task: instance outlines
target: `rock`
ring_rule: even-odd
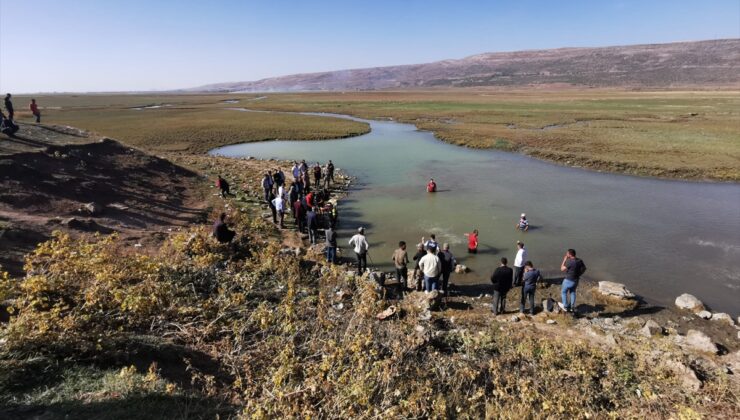
[[[740,374],[740,350],[736,350],[736,351],[728,354],[722,357],[722,361],[730,368],[734,375]],[[739,334],[740,336],[740,331]]]
[[[415,331],[420,334],[424,334],[426,332],[426,328],[424,326],[420,325],[416,325],[415,327]]]
[[[375,316],[379,320],[384,320],[396,314],[397,310],[396,306],[392,305],[385,310]]]
[[[455,268],[455,273],[462,274],[466,273],[468,272],[468,268],[464,265],[458,264]]]
[[[374,271],[369,273],[368,278],[368,279],[373,281],[379,285],[384,286],[386,278],[386,274],[382,272]]]
[[[548,319],[547,321],[546,319],[546,324],[552,325],[558,323],[553,319]]]
[[[609,296],[616,297],[622,299],[632,299],[636,297],[635,294],[628,290],[624,284],[608,281],[599,281],[598,284],[598,290],[601,294]]]
[[[68,228],[88,232],[96,232],[105,234],[109,234],[114,232],[114,230],[105,226],[100,225],[93,220],[82,220],[72,217],[73,218],[63,219],[62,224],[68,227]]]
[[[692,391],[697,391],[702,387],[702,382],[697,377],[695,372],[691,368],[676,360],[668,359],[663,362],[663,364],[667,370],[671,371],[679,380],[683,387]]]
[[[432,316],[430,310],[424,310],[419,316],[419,320],[426,321],[427,321],[431,320]]]
[[[550,313],[557,314],[561,312],[561,310],[558,304],[551,298],[542,301],[542,306],[545,313]]]
[[[103,213],[105,207],[98,203],[94,202],[90,202],[83,205],[81,209],[81,213],[87,214],[94,217],[99,215]]]
[[[426,311],[439,309],[442,299],[442,294],[435,290],[429,293],[414,291],[405,295],[404,301],[408,304],[418,309],[422,312]]]
[[[692,329],[688,331],[686,335],[683,339],[683,343],[687,346],[695,350],[714,354],[718,353],[718,349],[716,345],[712,342],[711,338],[704,333],[700,331]]]
[[[510,322],[519,322],[520,320],[520,319],[517,315],[513,315],[510,319]]]
[[[704,319],[708,319],[707,320],[712,318],[712,316],[711,312],[704,310],[697,313],[698,318],[699,317]]]
[[[676,298],[675,304],[678,308],[688,310],[696,313],[705,310],[705,306],[699,299],[692,295],[687,293],[685,293]]]
[[[605,343],[611,347],[617,347],[618,345],[616,339],[613,334],[609,333],[611,334],[607,334],[605,338]]]
[[[647,337],[651,337],[658,334],[662,334],[663,329],[658,323],[651,319],[646,322],[645,326],[641,330],[642,334]]]
[[[711,319],[714,321],[721,321],[726,323],[732,326],[735,326],[734,321],[730,315],[726,313],[713,313]]]

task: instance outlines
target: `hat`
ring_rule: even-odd
[[[526,215],[527,214],[523,213],[521,215],[522,218],[526,217]]]
[[[364,231],[364,227],[359,227],[358,230],[359,233],[363,233]]]

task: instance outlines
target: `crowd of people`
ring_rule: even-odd
[[[334,180],[334,164],[330,159],[324,167],[318,162],[312,167],[302,160],[295,162],[288,173],[291,178],[289,187],[285,172],[280,167],[266,171],[261,181],[262,195],[264,201],[271,210],[273,222],[281,229],[285,229],[285,214],[290,212],[295,223],[295,229],[302,234],[306,234],[311,245],[319,243],[319,236],[323,231],[327,263],[337,264],[338,237],[335,229],[338,219],[336,203],[330,200],[329,190]],[[390,258],[394,265],[396,278],[404,291],[439,291],[445,296],[449,295],[450,279],[458,264],[448,243],[440,244],[432,233],[429,238],[423,237],[416,247],[416,251],[410,260],[405,240],[400,242]],[[529,258],[528,252],[523,242],[517,241],[513,267],[509,267],[507,258],[501,258],[499,267],[494,270],[490,278],[493,288],[492,312],[497,315],[504,312],[507,295],[515,286],[520,288],[520,312],[534,314],[536,288],[542,277],[540,272]],[[577,285],[586,268],[573,249],[568,249],[559,269],[565,273],[562,288],[560,307],[567,312],[571,312],[575,306]],[[348,241],[356,259],[357,273],[360,275],[368,270],[369,244],[363,227],[359,227],[356,232]],[[214,236],[221,242],[230,242],[235,235],[225,224],[225,214],[221,215],[214,225]],[[477,255],[479,244],[479,231],[475,229],[464,234],[467,238],[467,253]],[[217,182],[222,197],[232,196],[228,182],[219,175]],[[522,213],[514,228],[526,233],[530,227],[526,214]],[[437,185],[431,178],[426,188],[428,192],[437,192]],[[410,276],[408,266],[413,263],[413,269]]]

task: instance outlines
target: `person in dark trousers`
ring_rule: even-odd
[[[270,197],[273,185],[273,180],[271,175],[269,171],[267,172],[266,172],[262,180],[262,186],[264,193],[264,198],[267,203],[271,202],[271,198]]]
[[[426,255],[424,248],[424,244],[420,242],[417,246],[417,251],[413,257],[413,261],[415,261],[415,266],[413,274],[413,278],[415,282],[415,287],[417,291],[421,291],[423,286],[422,282],[423,278],[419,264],[420,259]]]
[[[294,204],[298,199],[299,195],[296,183],[292,183],[288,191],[287,198],[288,196],[288,203],[287,203],[294,218],[296,217]]]
[[[322,176],[322,170],[320,165],[318,161],[313,168],[314,183],[314,187],[316,190],[320,189],[321,185],[320,184]]]
[[[334,228],[330,227],[325,230],[326,244],[326,248],[327,262],[332,264],[336,264],[337,239],[337,233],[332,229]]]
[[[327,186],[330,186],[334,181],[334,175],[335,167],[332,161],[330,159],[327,165],[327,172],[326,176]]]
[[[318,219],[317,210],[315,207],[311,207],[306,216],[307,225],[309,236],[309,240],[312,245],[317,243],[318,230],[319,226]]]
[[[0,113],[0,132],[9,136],[13,136],[19,130],[19,126],[17,125],[7,118],[5,116],[1,111]]]
[[[272,216],[273,224],[277,224],[278,223],[277,216],[277,209],[274,204],[273,201],[275,199],[275,195],[270,192],[268,192],[267,201],[267,203],[271,211]]]
[[[301,233],[304,233],[306,230],[306,216],[307,212],[301,201],[302,200],[296,200],[293,204],[297,230]]]
[[[353,236],[349,241],[349,245],[353,246],[353,250],[356,254],[358,265],[357,274],[360,275],[367,269],[367,256],[369,245],[364,234],[364,227],[358,228],[358,233]]]
[[[11,99],[12,95],[8,92],[4,100],[4,105],[8,114],[6,118],[14,122],[14,108]]]
[[[281,168],[279,166],[273,175],[274,185],[276,189],[283,186],[285,183],[285,176]]]
[[[533,263],[530,261],[526,261],[524,265],[523,286],[522,284],[520,307],[520,313],[525,313],[525,303],[528,299],[530,308],[530,315],[534,315],[535,309],[535,295],[537,282],[541,279],[540,271],[533,267]]]
[[[272,200],[272,204],[275,208],[279,219],[279,226],[281,230],[285,228],[284,224],[285,206],[285,201],[282,196],[278,195]]]
[[[223,178],[222,178],[219,174],[216,182],[216,186],[219,188],[221,197],[225,199],[228,195],[229,196],[235,197],[235,194],[230,193],[230,186],[228,182]]]
[[[226,217],[226,213],[221,213],[218,219],[214,224],[213,229],[213,235],[219,243],[229,243],[234,237],[236,233],[228,227],[225,221]]]
[[[442,251],[438,254],[441,264],[441,287],[443,292],[445,296],[449,296],[449,280],[452,273],[457,263],[455,258],[449,249],[449,244],[444,243],[442,247]]]
[[[335,230],[338,220],[338,212],[337,205],[336,205],[329,203],[329,209],[328,209],[330,224],[333,230],[334,228]]]
[[[521,286],[524,269],[524,265],[527,260],[528,255],[526,249],[524,245],[521,241],[517,241],[517,251],[514,262],[514,271],[513,286]]]
[[[505,257],[501,257],[501,265],[492,273],[491,280],[494,289],[493,300],[493,314],[496,315],[503,314],[505,311],[506,296],[508,292],[512,287],[513,271],[510,267],[507,266],[508,261]]]
[[[562,301],[559,306],[567,312],[573,312],[575,308],[576,298],[576,291],[580,277],[586,272],[586,267],[584,263],[581,259],[576,257],[576,251],[573,249],[568,249],[561,264],[561,272],[565,272],[565,277],[562,283],[561,295]],[[570,294],[570,302],[568,299],[568,294]]]
[[[396,276],[401,286],[404,291],[408,289],[408,272],[407,265],[409,262],[408,255],[406,251],[406,243],[403,241],[399,241],[399,246],[394,252],[392,256],[392,260],[394,264],[396,271]]]
[[[37,104],[35,99],[31,99],[31,102],[29,106],[33,116],[36,118],[36,123],[40,123],[40,121],[41,115]]]

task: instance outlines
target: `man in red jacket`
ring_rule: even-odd
[[[35,99],[32,99],[29,107],[32,113],[36,118],[36,123],[40,123],[40,113]]]
[[[436,192],[437,186],[435,182],[432,177],[428,183],[427,186],[427,192],[434,193],[432,192]]]

